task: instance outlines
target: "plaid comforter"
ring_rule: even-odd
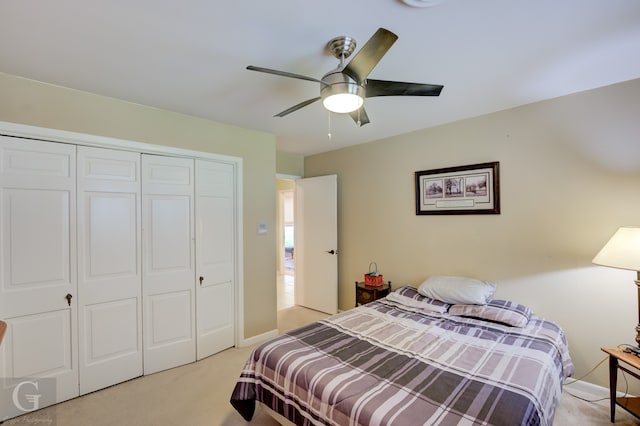
[[[574,372],[562,329],[553,323],[533,316],[525,328],[516,328],[480,320],[426,312],[385,298],[284,334],[257,347],[249,358],[232,394],[231,403],[248,422],[253,417],[256,399],[298,425],[506,425],[551,425],[561,393],[562,381]]]

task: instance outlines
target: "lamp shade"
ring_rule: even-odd
[[[619,228],[606,244],[594,258],[592,262],[599,265],[629,270],[640,271],[640,227],[633,227],[629,226]]]

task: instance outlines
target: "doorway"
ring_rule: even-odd
[[[295,248],[294,244],[295,226],[294,201],[295,181],[287,179],[277,179],[277,228],[278,232],[277,239],[277,306],[278,310],[286,309],[294,306],[295,282]]]

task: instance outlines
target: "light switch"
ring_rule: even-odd
[[[268,230],[268,226],[267,223],[258,223],[257,226],[257,231],[258,235],[262,235],[267,234]]]

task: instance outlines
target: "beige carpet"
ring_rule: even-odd
[[[23,416],[6,421],[4,425],[109,426],[115,425],[158,426],[162,425],[191,426],[222,426],[243,425],[278,426],[266,413],[258,411],[250,423],[245,422],[233,409],[228,401],[236,380],[252,348],[232,348],[202,361],[136,379]],[[573,397],[565,392],[555,418],[554,425],[609,425],[609,402],[587,403]],[[327,316],[298,306],[279,311],[279,330],[285,331]],[[616,425],[640,425],[633,417],[620,408],[616,408]]]

